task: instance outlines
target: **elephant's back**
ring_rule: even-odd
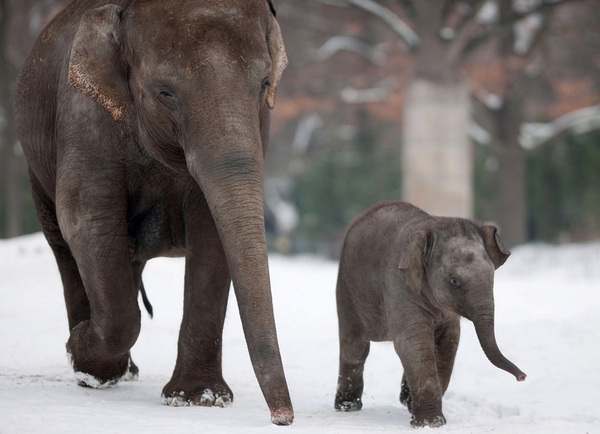
[[[397,237],[402,230],[416,220],[425,220],[431,216],[418,208],[406,202],[398,201],[385,201],[375,205],[356,217],[350,224],[345,235],[345,244],[358,244],[375,248],[389,246]]]
[[[398,264],[394,250],[395,229],[389,217],[391,211],[398,206],[397,202],[388,202],[378,204],[356,217],[347,230],[341,254],[336,295],[338,306],[338,314],[350,318],[352,323],[360,329],[366,339],[373,341],[382,341],[389,340],[389,333],[386,318],[385,298],[386,286],[389,280],[389,274],[396,272]]]
[[[74,0],[57,14],[41,32],[36,41],[18,76],[14,99],[15,121],[19,138],[28,163],[31,175],[46,188],[49,196],[53,196],[55,181],[56,155],[56,124],[57,114],[60,109],[60,92],[70,91],[68,84],[68,66],[72,43],[82,16],[87,10],[111,3],[127,3],[131,1],[84,1]]]
[[[397,271],[402,238],[405,233],[415,221],[426,219],[431,216],[412,205],[405,202],[382,202],[372,207],[354,219],[346,233],[340,259],[340,269],[352,280],[368,286],[373,282],[379,282],[382,286],[388,278],[389,274]]]
[[[30,173],[38,183],[48,190],[47,195],[52,196],[54,190],[56,158],[55,154],[56,120],[59,90],[65,83],[71,44],[78,24],[76,17],[66,12],[74,8],[75,1],[58,13],[39,35],[18,76],[14,102],[15,108],[15,121],[19,138],[29,166]]]

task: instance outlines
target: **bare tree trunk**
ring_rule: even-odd
[[[470,115],[470,97],[468,84],[464,81],[433,81],[417,78],[411,82],[406,96],[402,143],[403,149],[402,155],[403,195],[404,199],[435,215],[470,217],[473,211],[473,191],[472,178],[473,156],[468,130]]]
[[[414,77],[408,86],[404,107],[402,154],[403,198],[435,215],[471,217],[473,213],[473,182],[472,178],[473,156],[471,141],[468,132],[470,121],[470,88],[460,66],[460,56],[450,55],[453,51],[451,42],[439,37],[439,30],[445,18],[441,2],[422,2],[413,2],[416,11],[415,20],[421,38],[419,47],[414,52]]]

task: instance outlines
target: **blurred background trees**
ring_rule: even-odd
[[[600,238],[600,19],[595,0],[274,0],[291,64],[284,75],[272,121],[265,190],[268,228],[273,249],[284,251],[314,251],[335,255],[345,227],[355,215],[380,200],[408,200],[435,214],[466,216],[499,223],[504,238],[511,246],[532,240],[577,241]],[[42,25],[66,0],[0,0],[0,64],[2,135],[0,151],[0,236],[6,237],[38,230],[30,199],[25,164],[14,134],[10,101],[16,74]]]
[[[317,118],[320,122],[311,124],[310,143],[301,148],[315,159],[301,158],[292,151],[286,157],[288,172],[300,178],[313,176],[312,163],[342,139],[347,143],[335,152],[341,163],[345,151],[350,153],[361,128],[358,113],[376,128],[372,150],[394,152],[401,181],[387,192],[389,199],[406,199],[435,214],[468,216],[498,223],[507,244],[514,245],[532,240],[556,241],[593,239],[600,237],[600,190],[592,174],[600,171],[593,154],[600,146],[592,132],[599,128],[600,92],[600,24],[594,1],[492,0],[441,0],[424,2],[405,0],[322,0],[315,2],[280,0],[282,28],[287,41],[302,41],[294,47],[280,102],[296,108],[274,113],[289,129],[295,117],[297,129],[304,132],[303,117]],[[299,208],[299,226],[302,230],[315,226],[314,212],[306,213],[306,207]],[[291,132],[275,129],[273,147],[278,147]],[[332,215],[333,201],[319,215]],[[298,97],[308,87],[314,95]],[[336,224],[338,230],[330,233],[339,236],[344,230]],[[378,172],[378,167],[371,168],[371,178]]]
[[[0,0],[0,237],[12,237],[22,234],[40,230],[30,195],[25,158],[17,140],[13,117],[13,106],[12,101],[17,74],[43,25],[68,1],[65,0]]]

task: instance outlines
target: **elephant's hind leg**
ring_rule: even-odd
[[[402,378],[401,386],[401,390],[399,398],[401,404],[407,407],[408,411],[412,414],[412,401],[410,389],[408,385],[408,383],[406,379],[406,375],[404,374]]]
[[[364,337],[362,328],[358,322],[357,316],[351,303],[347,298],[343,281],[339,280],[337,290],[337,304],[339,328],[339,340],[340,346],[338,382],[334,406],[336,410],[346,412],[362,410],[363,379],[364,365],[370,350],[370,341]]]
[[[72,255],[69,247],[61,234],[57,220],[55,205],[44,193],[33,173],[30,177],[32,189],[32,195],[38,217],[44,234],[54,254],[60,273],[63,287],[69,326],[70,331],[78,324],[83,321],[90,319],[90,307],[88,298],[75,261]]]
[[[229,407],[233,400],[233,393],[222,377],[222,335],[231,280],[224,251],[215,225],[207,205],[203,197],[198,197],[188,210],[189,222],[193,222],[193,226],[188,230],[186,236],[189,252],[186,258],[184,301],[184,312],[179,336],[177,362],[171,379],[165,386],[162,393],[163,403],[172,406],[185,406],[189,405]]]
[[[338,378],[338,383],[334,406],[336,410],[346,412],[362,410],[362,396],[364,384],[363,377],[364,365],[370,349],[370,342],[360,337],[355,339],[349,336],[339,338],[342,342],[340,352],[340,362]]]

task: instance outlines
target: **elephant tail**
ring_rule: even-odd
[[[139,290],[141,294],[143,303],[151,319],[152,317],[153,319],[153,308],[147,296],[147,295],[143,282],[140,282],[140,285]]]

